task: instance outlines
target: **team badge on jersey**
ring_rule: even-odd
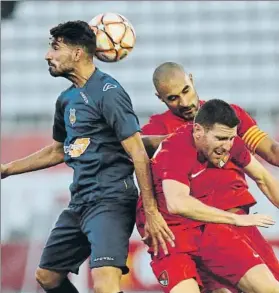
[[[76,121],[76,109],[72,108],[70,108],[69,120],[72,126],[73,126]]]
[[[169,284],[169,279],[167,271],[163,271],[158,278],[158,280],[160,284],[161,285],[165,287],[167,287]]]
[[[220,168],[223,168],[229,159],[230,158],[230,154],[226,154],[223,158],[222,157],[218,164],[219,169]]]
[[[81,156],[85,151],[89,145],[90,143],[90,138],[79,138],[75,140],[73,144],[71,144],[68,146],[64,146],[64,151],[67,155],[68,153],[70,157],[75,158]]]

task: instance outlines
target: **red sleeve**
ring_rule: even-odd
[[[251,155],[244,142],[240,137],[236,137],[234,140],[234,143],[230,153],[231,153],[231,160],[237,165],[242,168],[246,167],[250,162],[251,160]]]
[[[170,179],[178,181],[189,186],[189,174],[191,173],[192,165],[192,159],[194,156],[189,155],[189,150],[191,153],[191,150],[185,139],[185,134],[181,133],[175,133],[163,142],[161,150],[157,154],[152,160],[152,167],[154,175],[162,180],[166,179]]]
[[[259,144],[267,135],[265,132],[261,131],[257,125],[256,121],[244,110],[240,107],[236,105],[232,104],[234,105],[231,105],[235,111],[240,121],[240,123],[238,127],[238,134],[244,141],[249,150],[253,153],[254,153],[256,149]]]
[[[145,135],[166,135],[168,134],[167,130],[165,126],[159,118],[158,115],[154,115],[153,117],[152,115],[148,123],[142,127],[142,134]]]

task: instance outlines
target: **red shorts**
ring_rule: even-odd
[[[186,279],[193,278],[197,280],[198,284],[208,290],[213,290],[222,288],[226,288],[233,292],[238,292],[236,286],[239,281],[249,269],[259,264],[266,263],[275,275],[275,278],[279,270],[278,261],[271,247],[262,236],[256,227],[239,227],[221,224],[207,224],[201,227],[188,229],[182,226],[170,226],[175,236],[176,248],[168,247],[170,255],[165,256],[161,250],[158,257],[154,257],[151,266],[155,275],[165,292],[169,292],[172,288],[180,282]],[[136,222],[139,233],[143,236],[145,218],[143,209],[137,209],[137,218]],[[148,252],[152,253],[151,248]]]
[[[260,256],[273,274],[275,278],[279,281],[279,261],[276,256],[271,245],[267,241],[262,235],[258,228],[254,226],[252,227],[233,227],[237,230],[238,234],[245,238],[246,238],[246,240],[250,245]]]
[[[254,227],[242,227],[230,226],[233,230],[237,232],[239,236],[243,238],[255,252],[255,255],[259,255],[262,260],[268,267],[273,274],[275,278],[279,281],[279,262],[273,250],[271,245],[267,242],[260,232],[257,227],[253,226]],[[212,291],[217,289],[224,288],[229,289],[232,293],[239,292],[235,287],[236,286],[230,287],[232,286],[213,276],[206,270],[203,269],[198,271],[203,282],[205,288]],[[244,214],[244,212],[239,212],[239,214]]]
[[[161,249],[157,257],[153,257],[151,264],[152,269],[164,292],[170,292],[171,289],[182,281],[193,278],[196,280],[200,287],[202,287],[202,282],[198,270],[196,260],[198,253],[198,244],[202,236],[202,232],[201,227],[199,227],[188,229],[182,225],[178,226],[169,226],[175,236],[175,248],[168,246],[169,255],[165,256]]]
[[[257,265],[265,263],[259,255],[251,246],[249,241],[246,236],[244,236],[238,233],[237,227],[229,225],[219,224],[206,224],[200,247],[199,255],[201,264],[198,271],[202,280],[204,286],[207,290],[211,291],[222,288],[226,288],[233,292],[240,292],[236,288],[239,281],[245,274],[248,270]]]

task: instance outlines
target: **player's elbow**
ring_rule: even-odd
[[[270,158],[270,163],[278,167],[279,167],[279,144],[278,142],[274,142],[271,147]]]
[[[269,147],[265,149],[257,148],[256,150],[256,154],[257,154],[270,164],[275,166],[279,167],[279,143],[277,142],[273,142]]]
[[[61,143],[53,143],[51,146],[51,161],[56,163],[58,164],[64,162],[64,151],[63,144]]]
[[[279,167],[279,148],[277,152],[278,153],[270,153],[267,158],[268,163],[270,163],[272,165]]]

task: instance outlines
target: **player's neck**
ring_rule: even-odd
[[[92,75],[95,72],[96,68],[94,64],[92,63],[90,63],[79,67],[67,77],[74,85],[75,87],[80,88],[84,86],[88,80]]]

